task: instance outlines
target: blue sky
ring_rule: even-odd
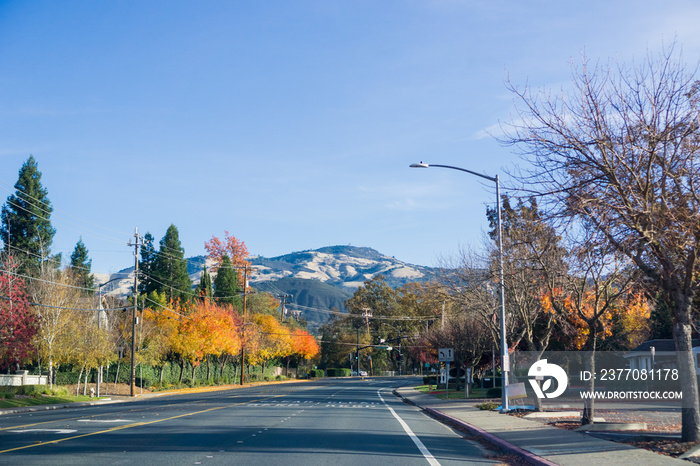
[[[90,251],[94,272],[116,272],[134,262],[127,243],[136,227],[159,240],[172,222],[177,226],[187,256],[204,254],[204,241],[228,231],[245,242],[252,254],[269,256],[339,244],[371,247],[405,262],[431,266],[464,246],[481,244],[486,227],[485,207],[494,203],[493,187],[463,173],[442,169],[410,170],[408,164],[420,161],[464,167],[493,176],[519,163],[511,148],[500,146],[486,131],[509,119],[514,104],[503,82],[508,75],[514,83],[559,88],[570,80],[570,63],[584,51],[592,59],[632,62],[676,39],[690,68],[700,63],[700,4],[694,1],[583,2],[531,1],[164,1],[0,2],[0,196],[8,197],[23,162],[32,154],[36,158],[55,211],[51,219],[57,231],[52,250],[68,257],[80,236]]]

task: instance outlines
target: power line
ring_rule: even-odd
[[[43,304],[20,300],[4,296],[0,296],[0,299],[11,301],[20,302],[25,302],[29,305],[43,307],[48,308],[52,308],[65,310],[84,311],[122,311],[127,310],[132,308],[134,306],[121,307],[117,308],[105,309],[79,308],[76,308]]]

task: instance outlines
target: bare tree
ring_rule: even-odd
[[[520,178],[533,193],[548,196],[552,214],[581,219],[591,223],[600,239],[628,257],[673,308],[674,318],[673,332],[677,351],[683,397],[682,441],[700,441],[700,405],[691,348],[691,305],[698,288],[698,247],[700,243],[700,146],[698,139],[698,88],[693,73],[688,72],[672,46],[657,56],[648,55],[642,63],[631,67],[619,64],[589,66],[585,56],[581,68],[572,68],[573,90],[556,95],[532,92],[529,88],[520,89],[509,82],[508,87],[515,95],[519,113],[503,138],[503,142],[514,145],[525,159],[532,163],[532,170],[520,174]]]

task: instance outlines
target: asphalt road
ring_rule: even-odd
[[[487,458],[491,453],[480,445],[465,439],[458,433],[421,413],[418,409],[402,402],[391,393],[391,388],[416,384],[419,380],[378,378],[374,379],[325,379],[311,382],[250,387],[219,391],[157,397],[125,403],[0,416],[0,464],[30,465],[87,465],[136,464],[211,465],[250,464],[263,466],[276,464],[293,465],[417,465],[496,464]]]

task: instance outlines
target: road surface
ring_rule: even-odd
[[[385,466],[491,464],[498,462],[486,458],[493,454],[478,444],[465,439],[458,433],[421,413],[417,408],[402,402],[391,393],[394,387],[417,384],[420,380],[403,378],[331,379],[306,382],[269,385],[139,399],[132,402],[0,416],[0,464],[30,465],[229,465],[233,464],[270,465],[380,465]]]

